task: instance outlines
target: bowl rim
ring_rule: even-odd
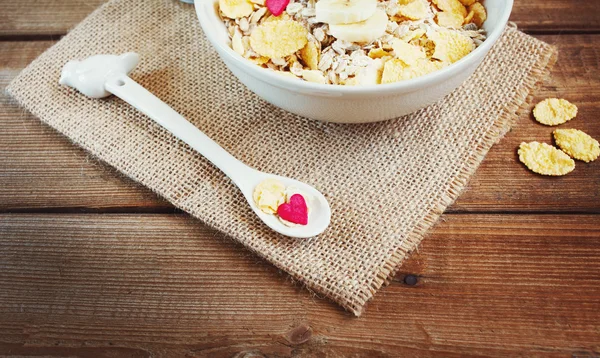
[[[208,15],[204,9],[210,7],[218,18],[219,16],[216,12],[215,0],[196,0],[194,4],[198,19],[205,35],[216,48],[221,56],[225,56],[232,64],[236,65],[256,78],[265,79],[271,84],[283,89],[322,95],[337,96],[344,94],[372,94],[385,96],[395,94],[399,92],[410,92],[424,88],[443,81],[455,75],[455,71],[459,71],[475,63],[478,59],[483,58],[500,37],[504,31],[512,11],[514,0],[507,0],[501,1],[504,5],[498,26],[491,31],[485,41],[473,51],[458,61],[440,70],[413,79],[387,84],[376,84],[357,86],[349,86],[314,83],[286,77],[279,74],[272,70],[255,65],[235,52],[230,46],[219,40],[212,29]]]

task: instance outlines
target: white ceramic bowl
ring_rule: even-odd
[[[293,113],[310,118],[326,121],[345,123],[363,123],[380,121],[398,117],[421,109],[437,101],[458,87],[475,71],[493,45],[500,37],[506,25],[512,10],[513,0],[484,0],[483,3],[487,10],[488,17],[483,27],[487,32],[487,38],[481,46],[459,61],[439,71],[414,79],[391,84],[362,86],[345,86],[317,84],[286,77],[256,65],[240,56],[231,49],[226,29],[218,14],[218,0],[195,0],[195,6],[198,17],[205,34],[219,54],[222,60],[237,78],[260,97],[276,106]]]

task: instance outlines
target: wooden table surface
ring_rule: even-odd
[[[552,129],[536,123],[524,112],[510,133],[492,149],[468,187],[405,265],[390,286],[380,291],[359,320],[323,298],[311,294],[276,269],[244,250],[241,246],[206,227],[94,159],[17,106],[2,92],[0,99],[0,355],[16,356],[167,357],[254,357],[537,356],[600,357],[600,161],[589,164],[578,162],[575,172],[559,179],[533,175],[517,162],[516,149],[521,141],[550,141]],[[600,139],[600,8],[595,0],[517,0],[512,18],[524,31],[559,47],[560,57],[551,77],[536,94],[536,101],[550,96],[565,97],[579,106],[579,117],[563,127],[576,127]],[[3,88],[23,68],[104,0],[42,0],[31,2],[0,0],[0,81]]]

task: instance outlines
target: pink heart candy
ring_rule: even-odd
[[[266,0],[266,6],[271,13],[275,16],[277,16],[281,15],[286,8],[290,1],[291,0]]]
[[[277,212],[281,219],[297,224],[304,225],[308,225],[308,208],[305,200],[303,196],[299,194],[295,194],[290,197],[290,202],[282,204],[278,207]]]

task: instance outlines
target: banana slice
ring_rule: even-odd
[[[316,16],[316,21],[335,25],[342,24],[349,24],[363,21],[371,17],[375,12],[377,8],[377,0],[320,0],[315,4]]]
[[[387,15],[384,10],[377,9],[373,15],[364,21],[350,24],[332,25],[329,26],[331,34],[337,39],[350,42],[369,43],[384,35],[387,27],[388,19]]]

